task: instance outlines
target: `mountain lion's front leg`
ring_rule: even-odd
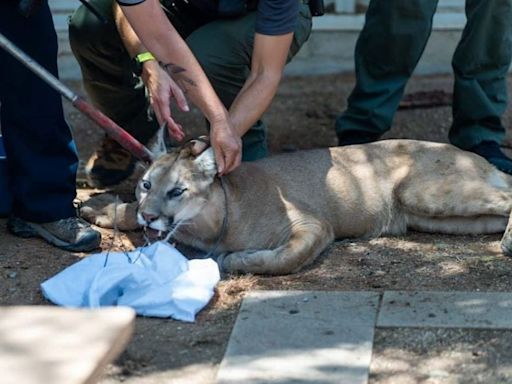
[[[120,230],[134,230],[141,227],[137,222],[136,212],[137,208],[137,202],[125,203],[121,201],[114,195],[106,193],[102,193],[91,197],[91,198],[84,202],[80,209],[80,213],[83,218],[89,222],[103,228],[116,228]]]
[[[225,254],[218,259],[219,265],[222,271],[230,273],[246,273],[279,275],[284,274],[288,274],[296,272],[305,266],[313,262],[316,258],[334,239],[332,227],[328,223],[309,217],[293,225],[291,229],[291,233],[287,242],[275,249],[259,250],[251,250],[229,253]]]

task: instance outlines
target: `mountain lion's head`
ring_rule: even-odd
[[[197,142],[192,141],[183,147],[162,155],[153,163],[140,180],[136,188],[136,196],[139,203],[137,214],[137,220],[140,225],[160,231],[172,231],[198,214],[205,206],[208,200],[209,190],[217,172],[214,156],[212,148],[208,148],[199,155],[195,155],[193,149]]]

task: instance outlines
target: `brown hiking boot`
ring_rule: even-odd
[[[85,171],[88,182],[92,187],[101,188],[114,185],[119,183],[131,175],[134,171],[136,160],[134,156],[109,137],[105,136],[100,148],[93,153],[86,164]]]
[[[101,240],[101,234],[92,228],[89,223],[78,217],[71,217],[47,223],[38,223],[26,221],[16,217],[11,217],[8,221],[7,226],[10,232],[17,236],[26,238],[31,237],[39,237],[44,239],[51,244],[55,246],[69,251],[78,252],[84,252],[91,251],[99,247]]]

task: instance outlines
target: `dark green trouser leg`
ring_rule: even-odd
[[[454,80],[453,123],[449,134],[450,142],[464,149],[468,149],[485,140],[501,142],[505,134],[505,130],[501,122],[501,117],[507,106],[507,97],[506,76],[510,65],[512,52],[512,0],[466,0],[466,13],[468,21],[453,58]]]
[[[391,127],[393,118],[403,94],[404,88],[423,52],[431,32],[433,16],[437,6],[437,0],[372,0],[367,11],[365,25],[358,39],[355,52],[356,84],[348,100],[348,108],[336,121],[335,128],[341,145],[375,140]]]
[[[226,19],[213,21],[199,28],[188,37],[187,42],[205,71],[218,95],[226,107],[229,108],[245,82],[250,72],[250,68],[253,48],[256,12],[252,12],[246,16],[234,19]],[[243,137],[243,161],[251,161],[267,156],[268,152],[266,137],[266,126],[260,119]],[[311,29],[311,18],[308,7],[303,5],[301,9],[301,14],[288,59],[292,58],[309,36]]]
[[[146,142],[151,138],[158,128],[158,124],[156,120],[149,121],[147,112],[148,104],[144,88],[132,74],[130,66],[130,58],[121,41],[113,19],[112,0],[91,0],[92,5],[99,9],[104,17],[108,20],[108,24],[104,25],[89,11],[82,6],[73,14],[69,26],[69,37],[72,50],[81,68],[84,86],[90,99],[99,109],[140,140]]]

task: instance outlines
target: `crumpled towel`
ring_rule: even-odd
[[[220,274],[216,262],[211,259],[188,260],[178,251],[168,243],[160,241],[146,247],[142,247],[130,252],[114,252],[93,254],[72,265],[41,284],[42,292],[47,299],[60,306],[73,307],[130,306],[140,315],[155,317],[171,317],[178,320],[192,322],[199,311],[209,302],[213,295],[213,289],[220,279]]]

